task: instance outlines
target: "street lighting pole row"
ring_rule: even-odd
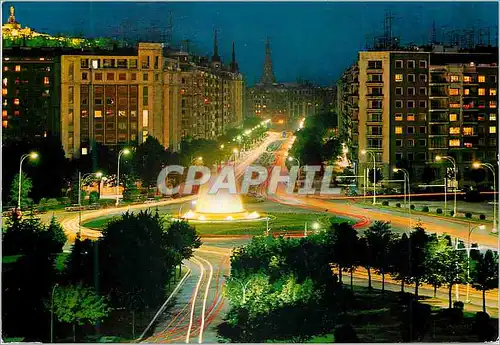
[[[20,161],[19,167],[18,184],[18,198],[17,207],[16,211],[22,210],[21,209],[21,196],[22,176],[22,165],[23,161],[27,158],[29,158],[32,160],[38,158],[38,154],[35,152],[30,152],[32,153],[22,155]]]
[[[453,217],[456,217],[457,213],[457,192],[458,186],[457,173],[456,162],[454,158],[449,156],[436,156],[435,158],[438,162],[442,160],[446,160],[452,163],[454,172],[454,179],[455,183],[454,190],[454,204]],[[445,180],[445,185],[446,183],[446,178]]]
[[[119,202],[119,188],[120,170],[120,159],[122,155],[123,154],[128,155],[130,152],[130,150],[126,148],[119,151],[118,157],[117,168],[117,176],[116,195],[116,204],[114,205],[118,206]]]
[[[408,191],[408,200],[409,208],[408,206],[409,220],[409,231],[411,231],[412,216],[411,215],[411,192],[409,174],[407,170],[406,169],[398,168],[394,168],[393,171],[396,172],[400,171],[403,172],[404,176],[405,184],[404,182],[405,188],[405,199],[406,197],[406,191]],[[407,184],[407,189],[406,187]]]
[[[493,165],[489,163],[482,163],[476,162],[472,164],[474,168],[479,168],[482,166],[486,167],[488,169],[492,172],[493,176],[493,191],[494,189],[493,210],[494,217],[493,224],[493,228],[491,232],[496,233],[498,229],[497,218],[497,203],[498,199],[497,197],[496,180],[496,176],[495,169]]]
[[[377,204],[376,203],[376,160],[375,153],[371,151],[367,150],[362,150],[361,153],[363,155],[368,154],[366,153],[370,154],[373,159],[373,205]]]

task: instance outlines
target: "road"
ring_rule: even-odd
[[[229,307],[222,295],[224,276],[229,274],[229,256],[233,247],[243,245],[250,239],[247,238],[212,238],[204,240],[205,243],[185,265],[191,269],[191,274],[186,280],[183,287],[168,309],[157,322],[152,336],[144,342],[175,342],[216,342],[216,327]],[[356,227],[361,231],[375,220],[390,220],[395,231],[405,232],[409,229],[410,223],[406,215],[388,210],[379,210],[339,200],[330,200],[313,196],[287,195],[282,184],[275,195],[268,195],[269,199],[281,203],[312,210],[325,212],[354,219],[357,221]],[[130,210],[151,209],[161,206],[184,203],[194,200],[196,195],[154,203],[82,212],[80,219],[78,213],[62,213],[57,216],[69,238],[73,239],[79,230],[83,238],[98,238],[101,232],[79,226],[79,220],[83,223],[95,218],[117,214]],[[426,216],[419,216],[411,221],[413,226],[419,219],[429,232],[446,233],[463,239],[467,237],[468,223],[463,221]],[[256,148],[248,153],[237,162],[236,171],[237,177],[241,177],[246,168],[260,156],[273,141],[281,139],[279,133],[272,133]],[[478,230],[473,233],[472,240],[481,246],[498,250],[497,238],[485,232]],[[276,153],[276,163],[284,167],[285,153],[291,144],[291,137]],[[498,290],[487,293],[487,304],[489,308],[498,308]],[[476,291],[471,289],[471,307],[478,309],[482,302],[481,295]],[[355,273],[355,283],[363,286],[367,286],[366,273],[360,270]],[[441,288],[438,292],[438,301],[443,308],[447,306],[447,291]],[[386,289],[399,291],[400,284],[387,279]],[[433,288],[424,286],[420,288],[421,295],[434,296]],[[377,276],[373,275],[375,288],[378,283]],[[462,297],[464,287],[460,287]]]

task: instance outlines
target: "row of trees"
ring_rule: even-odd
[[[73,332],[73,341],[76,341],[76,327],[86,324],[92,325],[100,322],[117,310],[123,309],[130,312],[134,321],[137,312],[156,307],[164,301],[170,282],[184,259],[189,259],[201,243],[194,227],[185,222],[174,222],[165,227],[164,221],[159,215],[144,211],[137,214],[127,213],[109,222],[102,233],[102,237],[96,241],[76,239],[71,251],[65,262],[60,262],[62,248],[66,240],[63,230],[54,219],[48,227],[33,218],[20,220],[14,215],[4,234],[3,240],[4,256],[19,258],[15,262],[8,265],[3,280],[4,313],[3,318],[4,336],[22,336],[29,340],[48,340],[49,313],[52,308],[57,321],[71,325]],[[135,325],[132,321],[132,336],[135,337]]]
[[[467,258],[464,252],[455,250],[448,236],[428,235],[420,224],[408,235],[398,236],[392,232],[388,222],[376,222],[361,236],[348,223],[332,224],[328,230],[300,239],[290,239],[266,237],[255,237],[249,245],[235,250],[231,258],[231,274],[227,282],[225,292],[231,303],[232,308],[218,330],[221,338],[234,342],[263,342],[271,339],[305,341],[312,335],[330,332],[338,321],[338,317],[346,308],[349,299],[347,293],[352,292],[353,274],[357,267],[364,266],[368,271],[368,287],[372,288],[371,275],[373,271],[382,275],[382,294],[385,289],[385,278],[387,274],[400,281],[402,293],[407,283],[415,284],[414,295],[418,297],[418,288],[424,283],[432,284],[436,288],[445,285],[450,293],[452,285],[466,281]],[[473,255],[471,275],[473,287],[483,292],[483,309],[486,310],[484,291],[498,287],[498,255],[490,251]],[[351,280],[351,290],[346,292],[341,288],[344,273],[349,273]],[[451,309],[451,293],[449,305]],[[331,271],[335,268],[336,275]]]

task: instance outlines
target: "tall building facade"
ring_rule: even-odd
[[[210,62],[183,52],[165,52],[160,43],[139,43],[137,51],[133,56],[128,52],[118,55],[119,49],[104,55],[62,55],[61,60],[61,122],[63,147],[70,158],[88,154],[97,144],[109,146],[137,145],[144,141],[148,135],[156,137],[164,146],[177,150],[183,137],[214,139],[221,135],[230,127],[239,125],[243,117],[242,101],[243,95],[243,79],[237,68],[237,62],[233,61],[233,70],[224,67],[215,53]]]
[[[436,156],[451,156],[456,160],[462,185],[474,161],[495,161],[498,153],[497,134],[497,121],[498,55],[493,52],[434,51],[360,51],[357,64],[346,70],[338,84],[340,91],[337,101],[339,115],[339,132],[344,135],[353,152],[353,159],[363,167],[371,167],[371,154],[360,154],[364,149],[375,154],[377,164],[382,170],[384,176],[391,177],[394,166],[403,166],[412,171],[412,175],[418,181],[426,167],[434,170],[435,177],[442,176],[443,164],[434,164]]]

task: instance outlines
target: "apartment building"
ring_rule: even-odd
[[[386,178],[393,175],[392,168],[398,165],[411,170],[413,178],[418,180],[426,166],[434,170],[436,176],[442,176],[444,164],[435,164],[435,156],[452,156],[457,162],[460,179],[463,185],[474,160],[496,161],[498,149],[496,139],[497,121],[498,55],[492,51],[477,52],[434,51],[360,51],[356,65],[346,70],[338,84],[337,106],[339,119],[339,131],[352,151],[352,159],[363,167],[371,168],[373,152],[377,164]],[[360,154],[368,150],[371,154]]]

